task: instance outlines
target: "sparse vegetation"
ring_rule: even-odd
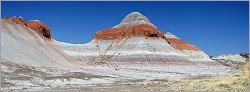
[[[216,61],[226,66],[227,66],[238,69],[241,67],[243,67],[241,66],[245,63],[243,62],[235,62],[227,60],[214,60]]]
[[[19,68],[14,71],[13,73],[18,74],[23,74],[31,76],[39,77],[41,76],[45,76],[52,75],[41,71],[39,71],[35,69],[27,67],[25,68],[24,66],[23,68]]]
[[[15,86],[13,83],[1,81],[1,87],[6,87]]]
[[[65,79],[70,80],[70,78],[74,78],[88,80],[92,78],[99,78],[110,77],[108,76],[103,76],[90,74],[78,72],[68,72],[70,73],[66,73],[60,76],[48,76],[42,77],[46,80],[61,79]]]
[[[244,91],[244,92],[248,91],[248,87],[249,83],[248,84],[249,70],[248,71],[249,66],[247,62],[240,70],[232,74],[226,76],[214,77],[207,79],[200,79],[190,80],[183,82],[179,84],[179,90],[182,91],[216,91],[234,91],[240,92]]]

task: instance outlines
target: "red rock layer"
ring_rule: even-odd
[[[106,40],[121,39],[127,37],[155,37],[160,38],[158,37],[165,39],[170,45],[176,49],[181,50],[186,50],[199,51],[200,49],[196,47],[195,46],[183,41],[179,39],[173,38],[166,38],[163,33],[162,33],[157,29],[149,25],[138,25],[136,26],[135,26],[128,28],[125,27],[121,28],[105,29],[98,32],[93,36],[93,39],[98,40]]]
[[[93,39],[98,40],[109,40],[118,39],[122,38],[135,36],[138,37],[160,37],[165,38],[164,34],[162,33],[157,29],[149,25],[146,25],[142,24],[144,25],[139,25],[128,28],[121,28],[105,29],[100,31],[96,33],[93,37]]]
[[[7,21],[11,21],[18,24],[22,24],[27,27],[38,32],[40,34],[46,38],[51,39],[50,30],[48,26],[38,21],[26,21],[22,18],[10,17],[12,18],[3,18],[3,20]]]
[[[12,18],[3,18],[4,20],[13,21],[15,23],[20,24],[24,24],[25,26],[26,22],[23,18],[10,17]]]
[[[50,32],[50,30],[48,26],[40,22],[36,21],[28,21],[26,24],[27,27],[34,30],[39,31],[37,32],[41,34],[45,37],[51,39]]]
[[[167,42],[173,47],[176,49],[181,50],[189,50],[196,51],[200,51],[200,49],[196,47],[195,46],[183,41],[179,39],[173,38],[166,38]]]

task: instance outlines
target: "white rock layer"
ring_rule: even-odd
[[[172,60],[177,60],[186,59],[185,55],[184,55],[179,51],[175,49],[171,46],[165,40],[157,38],[132,37],[134,38],[125,38],[121,40],[104,40],[92,41],[86,44],[80,45],[75,45],[73,46],[66,43],[64,45],[57,41],[53,41],[56,45],[70,55],[82,60],[83,61],[95,61],[97,57],[99,57],[106,56],[108,59],[110,56],[110,60],[115,61],[132,61],[130,60],[139,61],[154,61],[161,60],[165,61]]]
[[[187,58],[191,60],[204,61],[212,61],[210,58],[205,52],[201,51],[197,51],[185,50],[181,50],[182,53],[187,56]]]
[[[122,20],[122,22],[121,23],[113,27],[114,28],[129,27],[130,27],[143,24],[150,25],[156,28],[158,28],[152,24],[147,17],[138,12],[133,12],[129,14]]]
[[[168,31],[165,35],[166,38],[171,38],[180,39],[178,37],[169,32]]]
[[[235,62],[245,62],[246,59],[240,55],[238,54],[226,54],[228,55],[223,54],[225,55],[221,55],[211,58],[214,59],[221,59]]]

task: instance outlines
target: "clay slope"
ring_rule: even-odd
[[[98,40],[92,41],[82,46],[82,52],[80,58],[82,60],[91,62],[95,61],[102,62],[108,62],[112,61],[114,62],[118,61],[119,62],[128,62],[126,61],[133,62],[150,62],[155,61],[159,62],[164,61],[173,61],[184,60],[185,58],[182,54],[173,48],[163,39],[151,38],[138,37],[134,37],[132,38],[128,38],[112,40]]]
[[[171,46],[180,51],[185,55],[189,58],[187,59],[194,60],[202,60],[200,61],[205,60],[212,61],[208,55],[201,50],[195,46],[187,42],[183,41],[182,40],[171,33],[169,32],[168,31],[165,35],[167,41]]]
[[[25,21],[24,19],[20,18],[12,17],[14,18],[7,18],[1,19],[1,57],[4,61],[1,62],[10,62],[20,64],[46,66],[56,66],[60,67],[72,65],[73,61],[73,60],[68,57],[64,52],[62,52],[58,49],[52,44],[50,42],[51,37],[50,36],[50,31],[49,27],[42,23],[38,21]]]

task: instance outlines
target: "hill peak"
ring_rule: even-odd
[[[138,12],[131,12],[133,13],[129,13],[121,22],[121,23],[113,27],[114,28],[121,28],[125,27],[126,28],[135,26],[140,25],[149,25],[157,29],[157,27],[152,24],[147,17]]]

